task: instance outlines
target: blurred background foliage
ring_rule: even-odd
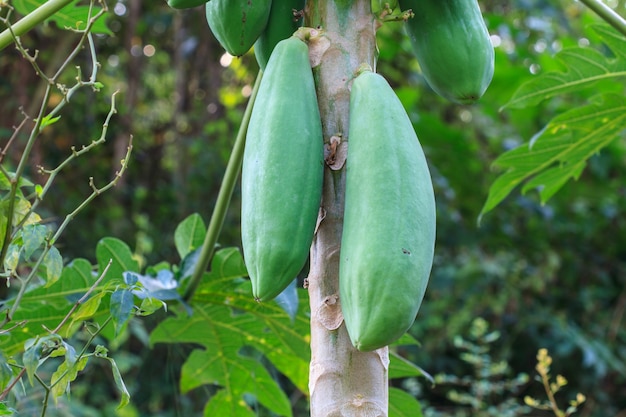
[[[438,228],[436,257],[429,289],[412,332],[422,346],[400,352],[433,375],[472,376],[475,368],[463,360],[454,338],[466,337],[472,322],[479,316],[500,336],[489,344],[489,358],[507,363],[507,372],[497,378],[515,380],[524,372],[532,376],[514,385],[518,406],[525,395],[542,397],[541,387],[533,378],[537,349],[546,347],[554,358],[553,372],[565,375],[569,382],[562,395],[564,402],[581,392],[588,398],[579,411],[579,416],[626,417],[626,217],[626,142],[620,139],[594,157],[579,180],[570,182],[546,204],[541,205],[535,192],[522,195],[516,192],[476,224],[489,188],[498,173],[491,171],[490,164],[500,153],[526,142],[557,113],[587,101],[590,94],[583,92],[543,103],[533,108],[500,110],[520,84],[537,74],[560,68],[552,55],[565,47],[590,45],[601,49],[585,26],[599,20],[579,3],[562,0],[484,0],[480,3],[496,49],[496,75],[486,95],[474,106],[459,106],[440,99],[425,84],[400,23],[386,23],[379,32],[379,71],[392,83],[411,117],[430,164],[437,198]],[[50,223],[59,222],[90,192],[88,178],[110,178],[124,154],[131,133],[135,150],[129,169],[114,191],[102,196],[73,222],[58,245],[66,260],[78,257],[92,258],[97,240],[110,235],[128,242],[145,265],[177,260],[173,239],[174,227],[194,211],[208,219],[258,66],[251,52],[238,60],[225,55],[207,28],[202,8],[175,12],[163,1],[122,0],[109,2],[110,11],[107,23],[114,35],[96,37],[105,97],[119,89],[118,114],[109,128],[108,143],[87,157],[77,160],[56,184],[55,194],[38,211]],[[105,372],[89,372],[72,387],[73,409],[58,408],[66,415],[190,415],[206,402],[207,391],[178,395],[178,373],[190,346],[147,347],[147,333],[161,317],[156,316],[130,326],[130,336],[117,347],[116,357],[131,391],[133,407],[114,412],[116,402]],[[37,164],[52,168],[66,157],[72,146],[81,146],[98,137],[109,106],[105,103],[92,104],[89,94],[77,94],[59,122],[46,130],[34,153],[34,162],[26,176],[38,181]],[[9,47],[0,55],[0,133],[3,137],[20,118],[20,109],[31,115],[42,85],[30,66]],[[450,399],[444,384],[431,387],[425,379],[397,382],[419,397],[424,410],[446,416],[491,415]],[[39,64],[54,69],[73,42],[70,35],[49,24],[23,37],[26,45],[39,48]],[[239,245],[239,197],[237,189],[219,243],[224,246]],[[18,160],[19,150],[15,146],[5,163]],[[624,15],[624,0],[611,2]],[[304,400],[297,392],[290,392],[294,404]]]

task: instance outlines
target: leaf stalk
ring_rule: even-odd
[[[251,114],[262,77],[262,71],[259,71],[242,120],[225,172],[218,194],[215,207],[211,216],[205,238],[198,261],[196,264],[188,286],[185,291],[183,298],[186,302],[193,296],[199,285],[203,274],[207,269],[214,253],[216,242],[221,231],[230,202],[234,188],[241,170],[247,130]]]
[[[64,7],[71,3],[74,0],[49,0],[20,20],[9,28],[0,33],[0,51],[5,48],[13,42],[14,38],[22,35],[28,32]]]

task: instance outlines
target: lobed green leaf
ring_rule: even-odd
[[[535,105],[542,101],[555,96],[591,87],[599,81],[608,80],[622,80],[626,75],[626,39],[607,25],[592,25],[593,29],[614,54],[613,58],[593,49],[580,47],[566,48],[554,57],[561,62],[565,68],[566,72],[549,72],[538,76],[520,86],[508,103],[503,107],[520,108]]]
[[[512,190],[523,182],[529,180],[522,189],[522,194],[533,189],[538,189],[543,204],[558,191],[569,179],[578,179],[586,165],[586,161],[619,137],[625,131],[626,121],[626,97],[614,94],[604,94],[591,99],[591,104],[568,111],[552,119],[544,129],[536,135],[530,142],[503,154],[494,161],[493,166],[506,171],[493,182],[480,216],[492,209],[504,199]]]
[[[243,279],[247,272],[240,252],[237,248],[226,248],[215,253],[211,268],[192,299],[193,314],[190,318],[184,314],[164,320],[151,334],[151,343],[197,343],[203,347],[192,352],[184,366],[181,378],[181,390],[187,391],[204,384],[218,384],[221,388],[206,406],[205,412],[216,412],[210,415],[248,415],[250,411],[243,398],[244,394],[251,394],[267,408],[281,415],[291,415],[289,403],[275,381],[267,372],[259,359],[241,354],[251,348],[262,353],[268,359],[303,392],[307,391],[310,353],[308,341],[309,323],[302,311],[293,319],[276,303],[261,304],[254,301],[249,290],[249,282]]]

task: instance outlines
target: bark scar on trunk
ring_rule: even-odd
[[[317,317],[322,325],[327,329],[331,331],[339,328],[343,321],[343,316],[341,310],[341,305],[338,294],[334,294],[324,298],[324,299],[316,313]]]

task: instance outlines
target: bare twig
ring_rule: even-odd
[[[104,269],[99,277],[84,295],[74,304],[70,310],[54,330],[50,331],[50,333],[58,333],[70,317],[76,310],[78,307],[86,301],[94,290],[95,290],[106,275],[112,263],[112,259],[110,259],[108,263]]]
[[[78,151],[73,145],[71,148],[71,154],[62,163],[52,170],[48,170],[42,169],[42,172],[49,175],[49,176],[40,193],[37,198],[33,203],[28,212],[16,229],[19,229],[27,220],[31,213],[35,211],[47,193],[59,173],[71,162],[76,158],[90,151],[105,142],[109,124],[113,115],[117,113],[116,104],[116,96],[119,92],[118,90],[111,95],[111,106],[108,114],[104,122],[100,137],[87,145],[83,145]]]
[[[2,163],[4,159],[7,154],[8,150],[15,139],[18,135],[21,130],[29,119],[27,115],[25,114],[24,113],[24,118],[20,124],[16,127],[13,128],[14,132],[13,133],[0,153],[0,163]]]

